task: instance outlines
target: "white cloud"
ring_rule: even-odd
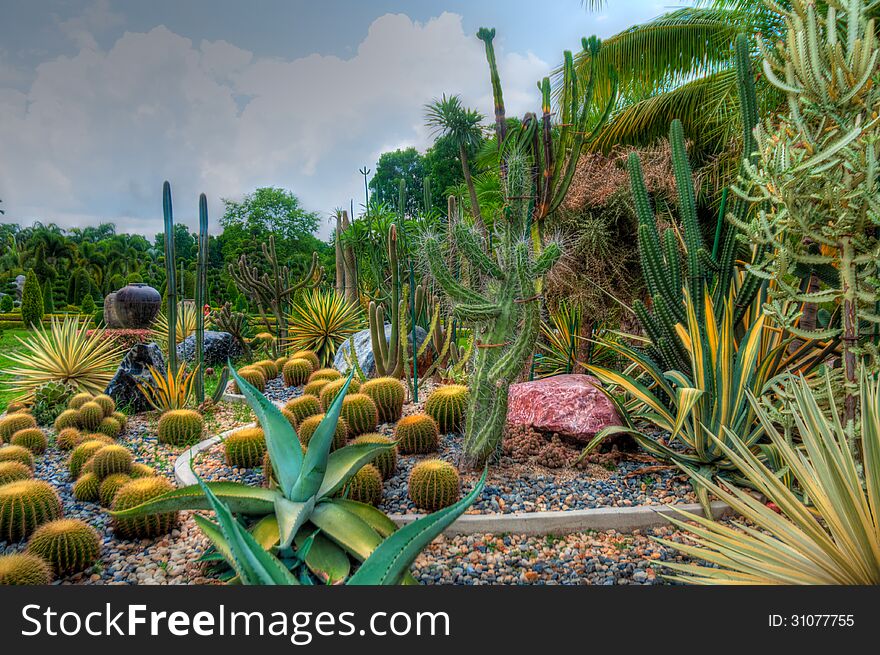
[[[24,94],[0,87],[0,194],[9,219],[54,221],[66,225],[115,220],[122,228],[151,234],[161,228],[161,185],[164,178],[172,181],[177,218],[194,225],[198,192],[207,192],[215,228],[223,197],[238,197],[258,186],[277,185],[293,189],[310,209],[326,212],[362,197],[361,165],[373,166],[380,152],[391,145],[427,147],[431,138],[423,126],[423,105],[443,93],[460,93],[466,102],[492,118],[491,87],[482,43],[462,30],[461,17],[447,12],[423,24],[399,13],[378,18],[349,59],[315,54],[291,61],[258,57],[226,41],[194,43],[160,25],[146,33],[126,33],[106,52],[82,34],[105,27],[114,17],[100,11],[68,28],[81,47],[75,56],[57,58],[39,65],[31,88]],[[539,107],[535,82],[551,67],[532,54],[505,52],[496,41],[508,113],[515,115]]]

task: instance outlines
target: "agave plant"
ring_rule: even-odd
[[[183,302],[178,304],[177,310],[176,343],[181,343],[189,336],[194,334],[196,329],[197,317],[198,310],[193,302]],[[166,353],[168,349],[168,320],[164,310],[156,318],[151,327],[153,334],[153,339]]]
[[[295,583],[274,563],[280,560],[289,573],[301,558],[310,574],[325,582],[339,582],[349,577],[354,562],[365,562],[385,538],[395,533],[396,527],[386,515],[374,507],[339,497],[338,493],[360,468],[395,445],[370,443],[352,444],[330,452],[343,399],[352,378],[350,373],[345,385],[329,408],[304,452],[294,429],[276,406],[232,370],[232,375],[257,417],[263,429],[276,483],[272,488],[256,488],[233,482],[205,482],[172,491],[134,508],[114,513],[115,517],[129,517],[186,509],[216,509],[222,504],[229,512],[250,519],[249,537],[229,524],[223,511],[218,512],[219,525],[202,518],[197,520],[216,548],[234,567],[243,583]],[[254,568],[258,559],[273,577],[268,578]],[[415,581],[404,572],[395,578],[410,584]],[[271,551],[282,559],[271,558],[263,551]],[[249,550],[245,556],[239,549],[245,547]]]
[[[306,292],[293,304],[289,320],[289,347],[294,350],[313,350],[324,365],[331,362],[339,345],[361,329],[363,323],[361,310],[359,306],[347,302],[344,297],[334,291],[311,290]]]
[[[667,565],[681,574],[674,579],[697,584],[799,584],[880,585],[880,385],[876,376],[869,376],[863,369],[860,376],[861,428],[864,462],[858,462],[850,452],[847,432],[841,422],[839,408],[833,401],[829,413],[823,412],[808,382],[801,378],[792,381],[792,414],[795,418],[802,445],[795,445],[776,429],[770,416],[753,396],[750,401],[781,458],[808,504],[738,439],[715,439],[715,444],[753,486],[775,505],[775,510],[743,490],[725,486],[697,473],[699,483],[728,504],[746,520],[729,525],[682,512],[682,519],[670,519],[697,544],[693,546],[659,540],[666,545],[715,566],[671,563]]]
[[[138,388],[152,407],[161,412],[184,408],[188,405],[193,389],[193,384],[198,366],[190,372],[186,372],[186,362],[181,362],[176,372],[169,370],[165,372],[160,371],[151,366],[148,369],[153,384],[138,384]]]
[[[80,323],[79,317],[67,315],[62,321],[53,317],[49,328],[39,327],[24,338],[16,337],[22,346],[21,350],[7,354],[12,366],[0,372],[7,378],[2,382],[6,388],[19,393],[16,399],[30,402],[36,389],[47,382],[60,382],[68,384],[77,390],[95,394],[102,393],[111,379],[122,356],[122,351],[111,341],[104,338],[102,330],[89,330],[89,320]]]

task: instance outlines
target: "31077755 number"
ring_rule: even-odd
[[[817,627],[821,628],[826,627],[853,627],[855,623],[854,614],[794,614],[786,616],[778,614],[770,614],[768,617],[768,625],[771,627],[801,627],[812,628]]]

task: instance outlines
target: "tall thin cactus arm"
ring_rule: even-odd
[[[204,373],[204,330],[205,318],[204,307],[206,303],[208,247],[208,223],[207,200],[205,194],[200,194],[199,201],[199,222],[198,255],[195,295],[196,312],[195,353],[195,361],[196,367],[194,387],[196,398],[199,405],[205,401]]]
[[[496,135],[500,149],[506,138],[507,130],[506,117],[502,89],[495,56],[493,42],[496,32],[494,28],[480,28],[477,33],[477,38],[485,43],[486,56],[489,64],[491,85],[492,85],[496,126]]]
[[[390,340],[386,341],[385,334],[385,326],[386,310],[383,304],[370,301],[368,315],[372,347],[378,376],[398,377],[402,376],[405,359],[400,334],[401,314],[406,311],[401,296],[398,250],[397,226],[393,224],[389,227],[387,242],[388,246],[387,256],[391,270],[391,283],[392,287],[388,316],[391,327]]]
[[[166,309],[166,315],[168,319],[168,370],[177,370],[176,344],[177,310],[176,259],[174,233],[174,226],[171,189],[169,181],[165,181],[163,185],[164,244],[165,250],[166,285],[167,302]]]

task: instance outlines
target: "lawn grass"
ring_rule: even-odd
[[[9,330],[3,330],[0,336],[0,372],[12,365],[12,362],[10,358],[15,352],[21,349],[21,345],[15,337],[23,337],[29,332],[24,329],[13,329]],[[10,388],[7,384],[11,377],[0,373],[0,412],[4,411],[9,403],[18,393],[14,388]]]

